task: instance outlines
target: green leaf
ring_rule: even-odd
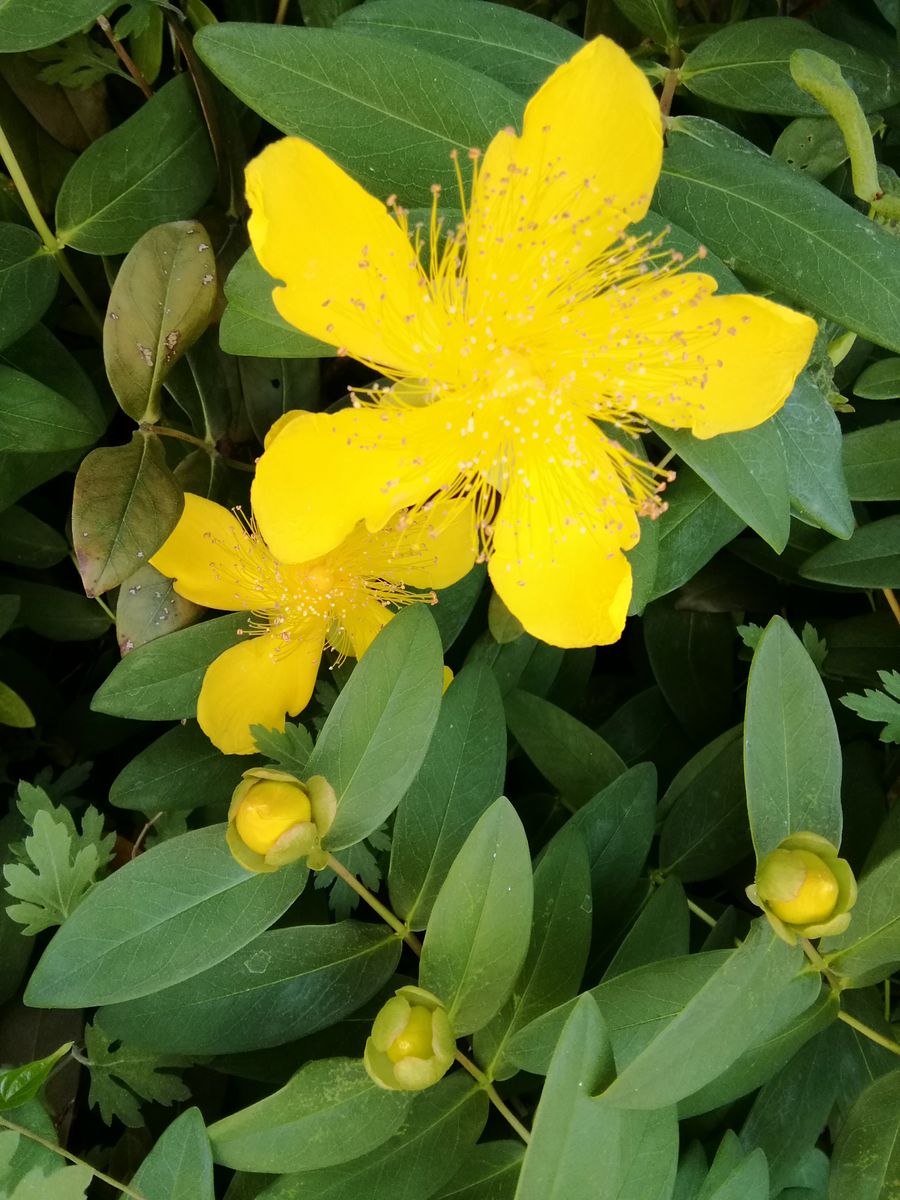
[[[512,733],[525,752],[541,772],[566,799],[580,806],[623,773],[625,764],[603,738],[562,709],[539,697],[524,691],[517,690],[509,693],[505,699],[507,721]]]
[[[435,901],[422,952],[420,984],[439,997],[446,1006],[455,1035],[462,1036],[482,1028],[499,1011],[512,992],[529,947],[533,900],[531,861],[523,826],[508,800],[500,798],[481,816],[453,863]]]
[[[379,634],[341,692],[324,725],[308,764],[308,775],[322,774],[337,792],[338,812],[324,842],[331,852],[353,845],[379,827],[401,801],[424,759],[440,708],[443,668],[440,640],[433,620],[423,605],[414,605],[399,614]]]
[[[480,816],[502,793],[506,766],[506,731],[502,701],[493,674],[484,666],[465,666],[446,692],[429,747],[418,773],[396,814],[389,872],[389,887],[393,909],[415,930],[427,926],[435,899],[455,857]]]
[[[165,1130],[130,1181],[130,1186],[149,1200],[215,1200],[213,1177],[213,1163],[207,1132],[199,1108],[189,1108],[178,1116]]]
[[[127,446],[97,448],[83,460],[76,478],[73,498],[72,525],[75,550],[86,593],[90,598],[122,583],[156,552],[174,529],[184,505],[182,489],[167,465],[163,445],[155,435],[138,429]]]
[[[17,728],[21,729],[34,728],[36,723],[34,716],[27,704],[12,688],[0,681],[0,724],[10,728]]]
[[[737,726],[716,738],[695,755],[678,773],[660,803],[663,820],[659,850],[660,867],[665,873],[672,872],[685,882],[714,878],[738,863],[751,849],[747,819],[747,809],[743,773],[742,727]]]
[[[98,874],[111,860],[114,852],[115,834],[103,834],[103,821],[96,809],[90,805],[83,814],[81,832],[77,830],[70,812],[64,807],[54,805],[45,792],[22,782],[19,786],[19,810],[32,831],[24,840],[21,862],[3,867],[8,893],[21,903],[7,906],[6,912],[11,919],[25,926],[23,933],[30,936],[63,922],[77,907],[94,884]]]
[[[842,826],[840,790],[842,763],[840,745],[829,699],[815,665],[786,622],[776,615],[769,624],[754,654],[749,677],[744,728],[745,779],[749,822],[758,859],[769,853],[791,834],[809,830],[822,836],[836,846],[840,846]]]
[[[686,465],[679,465],[674,483],[666,489],[667,510],[657,522],[659,533],[657,567],[648,602],[674,591],[689,580],[745,527],[745,523],[716,493],[703,479]]]
[[[26,1064],[0,1071],[0,1111],[17,1108],[36,1097],[51,1073],[56,1063],[71,1050],[73,1043],[69,1040],[48,1056]]]
[[[205,27],[195,38],[195,48],[205,63],[236,96],[282,132],[303,137],[319,146],[377,197],[396,192],[406,206],[431,205],[433,182],[455,196],[457,184],[449,152],[455,148],[463,159],[470,147],[485,147],[496,131],[519,120],[523,103],[516,93],[483,75],[419,49],[382,40],[376,48],[370,36],[342,31],[228,23]]]
[[[56,231],[62,242],[84,252],[107,255],[127,252],[142,234],[162,222],[191,218],[207,199],[215,181],[215,161],[188,71],[169,81],[123,123],[97,140],[80,156],[65,178],[56,203]]]
[[[247,613],[226,615],[167,635],[131,652],[114,668],[93,697],[91,709],[110,715],[145,720],[173,720],[194,717],[201,685],[206,669],[213,660],[236,642],[238,629],[247,622]]]
[[[123,580],[116,599],[116,636],[122,657],[150,642],[194,624],[207,612],[204,608],[186,599],[175,591],[173,583],[147,562]],[[181,480],[176,476],[179,494],[181,494]]]
[[[866,720],[885,723],[885,728],[879,733],[879,739],[884,742],[900,743],[900,673],[894,672],[879,671],[879,675],[884,686],[884,692],[866,688],[863,695],[850,694],[840,697],[840,702]]]
[[[116,1118],[131,1129],[144,1126],[139,1099],[167,1105],[188,1098],[189,1090],[178,1076],[168,1073],[166,1069],[188,1065],[188,1061],[180,1058],[163,1058],[110,1039],[97,1022],[84,1028],[85,1048],[90,1078],[89,1104],[99,1109],[101,1118],[109,1126]]]
[[[41,1167],[36,1167],[23,1176],[13,1181],[12,1191],[7,1193],[7,1200],[85,1200],[86,1190],[92,1181],[95,1174],[87,1164],[76,1166],[50,1166],[46,1174]],[[22,1135],[2,1133],[0,1139],[4,1139],[13,1137],[17,1139]],[[4,1164],[0,1158],[0,1168]]]
[[[849,496],[854,500],[900,500],[900,420],[894,420],[852,431],[843,437],[843,465]]]
[[[857,1100],[839,1134],[834,1148],[829,1185],[829,1197],[833,1200],[888,1200],[896,1190],[896,1181],[900,1173],[900,1070],[896,1070],[874,1081]]]
[[[302,891],[308,872],[303,862],[270,874],[250,875],[235,862],[225,844],[222,824],[190,832],[165,842],[134,859],[97,886],[53,938],[36,967],[29,984],[27,1003],[33,1007],[81,1007],[111,1003],[145,995],[199,973],[239,950],[280,916]]]
[[[521,1143],[509,1140],[497,1140],[477,1145],[471,1149],[445,1188],[435,1195],[435,1200],[513,1200],[524,1152],[524,1148]]]
[[[221,349],[231,355],[249,355],[267,358],[288,358],[333,357],[337,349],[303,333],[284,320],[275,307],[271,294],[279,282],[267,274],[257,261],[253,250],[249,247],[233,266],[225,282],[224,293],[228,303],[221,320],[219,331]]]
[[[616,6],[638,30],[650,37],[659,45],[665,48],[673,47],[678,44],[679,19],[674,0],[615,0]]]
[[[4,348],[20,338],[39,321],[55,296],[58,280],[56,265],[36,233],[19,225],[0,221],[0,348]]]
[[[832,406],[807,374],[800,376],[788,400],[773,418],[782,440],[786,458],[791,499],[802,516],[839,538],[850,538],[855,524],[842,465],[842,448],[840,424]]]
[[[526,97],[530,97],[558,65],[572,57],[584,42],[560,26],[530,14],[496,4],[474,3],[464,0],[447,3],[442,0],[418,0],[412,7],[404,0],[370,0],[366,4],[352,9],[337,21],[336,28],[356,34],[369,34],[423,50],[453,61],[496,80]]]
[[[643,624],[644,639],[654,677],[668,704],[689,736],[697,742],[718,733],[728,717],[734,685],[733,670],[733,623],[730,614],[681,610],[665,600],[648,607]]]
[[[129,762],[114,780],[110,788],[109,799],[116,807],[148,813],[188,810],[214,805],[224,808],[244,771],[262,763],[260,756],[225,755],[212,745],[194,721],[170,729]]]
[[[619,946],[603,976],[605,981],[647,964],[685,955],[689,952],[690,920],[684,890],[677,878],[671,876],[655,889]]]
[[[785,548],[790,530],[790,497],[786,454],[776,425],[770,420],[754,428],[705,440],[697,438],[687,430],[676,430],[650,423],[657,433],[717,494],[741,518],[779,553]]]
[[[260,726],[251,727],[251,731],[259,751],[269,759],[271,763],[280,769],[296,774],[298,778],[303,779],[308,775],[308,762],[314,747],[312,738],[305,726],[288,722],[283,731],[265,729]]]
[[[727,1130],[697,1200],[768,1200],[770,1194],[767,1162],[763,1151],[758,1149],[745,1155],[733,1130]]]
[[[841,586],[863,588],[884,588],[900,586],[900,515],[884,518],[858,527],[848,541],[831,542],[804,561],[799,572],[806,578]]]
[[[599,1200],[662,1200],[669,1195],[678,1157],[678,1129],[674,1109],[646,1112],[627,1111],[603,1104],[592,1098],[614,1075],[613,1055],[608,1032],[595,1001],[586,994],[575,1003],[554,1051],[521,1170],[516,1200],[567,1200],[575,1196],[592,1196]],[[598,1146],[603,1148],[602,1169],[598,1170]]]
[[[866,399],[887,400],[900,398],[900,358],[888,357],[869,364],[857,378],[853,386],[853,394]]]
[[[819,946],[829,965],[840,977],[842,986],[860,988],[887,978],[900,964],[900,849],[896,849],[860,878],[858,899],[852,911],[850,925],[843,934],[825,939]]]
[[[367,1200],[423,1200],[442,1186],[473,1147],[485,1123],[487,1100],[479,1088],[460,1071],[412,1098],[402,1129],[368,1154],[336,1166],[280,1176],[267,1190],[266,1200],[344,1200],[348,1197],[363,1197]]]
[[[764,1030],[771,1018],[772,1008],[783,992],[791,995],[793,1011],[798,1014],[812,1002],[819,986],[818,980],[802,975],[804,957],[799,947],[786,945],[761,918],[752,927],[746,940],[676,1016],[632,1059],[604,1094],[604,1102],[630,1108],[658,1108],[675,1103],[723,1073]]]
[[[676,219],[748,279],[881,345],[900,351],[900,333],[889,315],[900,302],[900,242],[817,183],[760,153],[752,144],[701,118],[676,118],[671,129],[656,199],[660,210]]]
[[[0,366],[0,452],[24,453],[79,450],[93,444],[100,432],[91,417],[64,395],[49,388],[39,381],[6,366]]]
[[[68,543],[57,531],[25,509],[18,506],[13,506],[5,510],[0,518],[0,560],[22,566],[40,569],[55,565],[67,557],[69,552]]]
[[[209,325],[217,295],[215,258],[207,232],[196,220],[157,225],[137,240],[120,267],[113,284],[103,330],[103,353],[108,379],[121,409],[138,422],[156,422],[162,413],[161,388],[175,362],[193,345]]]
[[[230,1053],[281,1045],[332,1025],[367,1002],[391,977],[399,959],[400,943],[393,933],[377,925],[346,921],[333,925],[292,927],[265,932],[223,962],[176,985],[142,998],[102,1009],[103,1026],[128,1041],[162,1051],[197,1054]]]
[[[0,11],[0,53],[20,52],[49,45],[89,25],[110,6],[105,0],[43,0],[37,5],[31,0],[5,0]]]
[[[591,937],[591,884],[587,850],[578,832],[569,827],[550,843],[534,874],[534,920],[528,952],[511,998],[489,1023],[479,1032],[474,1041],[475,1054],[492,1078],[503,1079],[515,1073],[516,1069],[506,1058],[506,1045],[515,1032],[543,1013],[572,998],[578,991],[587,961]]]
[[[239,1170],[284,1174],[330,1167],[369,1153],[393,1135],[404,1120],[411,1099],[408,1093],[384,1091],[370,1079],[359,1059],[333,1058],[310,1062],[282,1088],[253,1105],[215,1123],[209,1131],[215,1162]]]
[[[56,641],[76,641],[97,639],[111,627],[109,617],[100,607],[83,595],[61,588],[21,579],[0,578],[0,592],[18,597],[21,602],[18,618],[22,624],[42,637]]]
[[[795,50],[812,50],[824,55],[839,65],[846,80],[853,87],[866,111],[874,111],[900,100],[900,81],[895,70],[886,60],[866,53],[822,33],[806,22],[783,17],[738,21],[715,32],[688,55],[680,69],[680,79],[692,93],[712,102],[736,109],[794,116],[821,116],[823,111],[820,105],[794,82],[790,70],[790,57]]]

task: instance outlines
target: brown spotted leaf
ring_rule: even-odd
[[[216,273],[214,256],[205,230],[196,220],[159,225],[140,238],[123,261],[112,289],[104,329],[104,359],[110,384],[122,409],[137,422],[154,422],[160,415],[160,390],[172,366],[198,338],[209,324],[216,295]]]

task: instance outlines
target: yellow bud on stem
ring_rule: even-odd
[[[237,831],[244,842],[250,849],[259,854],[266,855],[278,839],[293,826],[311,820],[311,807],[309,798],[304,791],[293,783],[270,780],[264,780],[257,783],[247,794],[242,801],[235,818]]]

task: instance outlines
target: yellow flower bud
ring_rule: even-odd
[[[365,1048],[364,1061],[368,1074],[381,1087],[392,1090],[415,1091],[429,1087],[442,1078],[454,1060],[455,1042],[447,1013],[437,998],[423,989],[413,986],[400,988],[378,1013]]]
[[[267,854],[277,840],[294,825],[309,821],[311,817],[311,804],[304,790],[297,784],[278,781],[259,781],[251,788],[242,801],[235,819],[237,831],[246,845],[255,852],[263,855]]]
[[[819,835],[809,832],[799,832],[785,839],[758,862],[755,884],[747,889],[748,897],[763,910],[774,930],[786,941],[793,944],[798,937],[817,938],[842,932],[849,924],[850,912],[857,895],[856,882],[848,862],[838,856],[837,848]]]
[[[336,809],[335,792],[323,777],[316,775],[303,783],[291,774],[270,768],[254,768],[245,772],[233,795],[228,817],[227,843],[235,859],[248,871],[269,872],[305,857],[312,868],[325,864],[327,857],[320,849],[321,838],[331,826]]]

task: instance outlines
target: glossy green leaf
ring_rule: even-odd
[[[282,1176],[268,1188],[265,1200],[342,1200],[354,1196],[375,1200],[424,1200],[442,1186],[474,1145],[485,1123],[487,1104],[485,1096],[466,1074],[459,1072],[414,1097],[401,1130],[372,1152],[338,1166]]]
[[[74,547],[86,594],[92,598],[122,583],[156,552],[174,529],[184,505],[183,491],[167,465],[163,443],[153,434],[138,429],[127,446],[97,448],[86,457],[79,469],[74,488],[72,519]]]
[[[892,516],[858,527],[849,540],[831,542],[804,561],[800,573],[807,578],[844,587],[871,588],[884,588],[900,586],[900,516]]]
[[[312,338],[290,325],[276,310],[271,294],[279,282],[270,277],[258,263],[250,247],[233,266],[225,282],[224,292],[227,303],[219,328],[221,350],[229,354],[284,358],[330,357],[336,355],[336,348]]]
[[[744,728],[744,756],[748,817],[758,859],[776,848],[789,835],[803,831],[815,832],[839,847],[842,828],[840,789],[842,764],[840,745],[830,702],[817,670],[799,639],[781,617],[774,617],[760,640],[751,663]]]
[[[843,437],[843,467],[849,494],[852,500],[900,500],[900,419],[854,430]]]
[[[496,80],[526,97],[530,97],[558,65],[569,59],[584,43],[561,26],[540,19],[529,13],[492,3],[473,3],[469,0],[419,0],[412,6],[402,0],[371,0],[364,5],[353,8],[336,22],[337,29],[357,34],[369,34],[423,50],[453,61]]]
[[[0,1071],[0,1111],[17,1108],[35,1097],[49,1077],[56,1064],[71,1050],[73,1044],[71,1041],[64,1044],[51,1054],[38,1060],[19,1066]]]
[[[209,195],[215,181],[215,162],[188,71],[169,81],[122,124],[96,141],[80,156],[63,183],[56,204],[56,225],[58,237],[73,248],[93,254],[113,254],[127,252],[142,234],[160,223],[193,217]]]
[[[638,30],[650,37],[661,46],[666,47],[677,45],[679,21],[675,0],[615,0],[616,6]]]
[[[900,242],[812,180],[761,154],[752,144],[701,118],[677,118],[671,131],[657,194],[657,206],[728,260],[741,275],[881,345],[900,351],[900,333],[890,316],[900,301]]]
[[[506,1059],[506,1045],[515,1032],[543,1013],[572,998],[579,990],[590,947],[592,902],[589,863],[584,841],[576,831],[569,827],[549,845],[534,874],[534,915],[530,944],[512,996],[498,1013],[474,1038],[475,1056],[492,1077],[502,1079],[515,1073],[516,1068]]]
[[[206,1129],[199,1109],[192,1107],[183,1112],[168,1126],[131,1179],[131,1187],[148,1200],[215,1200],[213,1176],[213,1161]]]
[[[657,567],[649,597],[650,601],[673,591],[684,584],[724,546],[743,530],[745,523],[698,474],[684,464],[677,469],[675,482],[666,489],[668,508],[658,522],[659,534]]]
[[[136,998],[189,978],[239,950],[282,914],[302,890],[308,873],[304,862],[271,874],[250,875],[235,862],[225,844],[223,825],[215,825],[172,838],[138,857],[95,886],[53,938],[34,971],[27,989],[27,1002],[34,1007],[85,1007]]]
[[[383,926],[344,920],[334,925],[300,926],[264,932],[224,961],[180,983],[140,999],[103,1008],[103,1027],[134,1044],[166,1052],[198,1054],[232,1053],[278,1046],[332,1025],[367,1002],[393,975],[400,953],[400,941]]]
[[[841,1130],[835,1145],[829,1188],[829,1200],[890,1200],[900,1173],[900,1070],[895,1070],[873,1082],[858,1099]]]
[[[136,421],[152,423],[160,419],[162,403],[161,388],[175,362],[195,343],[210,322],[217,294],[215,257],[205,228],[194,220],[157,225],[137,240],[120,267],[113,284],[103,330],[103,353],[108,379],[121,408]]]
[[[92,703],[94,711],[141,720],[170,720],[196,716],[196,704],[206,667],[221,653],[237,642],[237,631],[247,620],[247,614],[229,614],[193,627],[175,632],[129,653],[113,670],[95,694]]]
[[[334,1166],[368,1153],[387,1140],[403,1121],[411,1099],[409,1093],[384,1091],[371,1080],[359,1059],[328,1058],[308,1063],[285,1086],[256,1103],[216,1122],[208,1132],[217,1163],[239,1170],[285,1174]]]
[[[794,82],[790,70],[790,54],[799,49],[813,50],[835,61],[867,111],[874,111],[900,100],[900,77],[884,58],[875,57],[822,33],[804,21],[781,17],[764,17],[756,20],[736,22],[715,32],[688,55],[680,70],[681,80],[691,92],[717,104],[744,110],[796,116],[800,115],[821,116],[823,111],[820,105]]]
[[[456,180],[449,152],[455,148],[463,158],[470,147],[485,147],[496,131],[517,121],[522,109],[521,97],[503,85],[461,65],[410,46],[382,40],[375,48],[372,38],[343,30],[285,28],[229,22],[207,27],[198,34],[194,45],[204,62],[235,95],[282,132],[303,137],[318,145],[377,197],[397,193],[405,205],[431,205],[431,184],[436,183],[456,195]]]
[[[0,53],[20,52],[50,45],[89,25],[110,6],[105,0],[42,0],[37,4],[32,0],[6,0],[0,9]]]
[[[500,798],[482,815],[455,859],[435,901],[422,953],[420,984],[440,998],[447,1009],[454,1032],[458,1037],[483,1028],[510,996],[528,952],[532,919],[533,891],[530,855],[523,827],[508,799]]]
[[[116,807],[147,813],[190,810],[210,805],[218,806],[223,812],[244,771],[264,761],[258,756],[224,755],[212,744],[194,721],[175,726],[134,757],[115,778],[110,788],[109,800]]]
[[[68,451],[86,448],[96,440],[100,432],[92,419],[64,395],[49,388],[39,381],[6,366],[0,366],[0,453],[10,451],[17,455],[30,452],[45,454],[52,451]]]
[[[515,690],[505,697],[506,715],[510,730],[525,752],[541,772],[565,798],[577,805],[584,803],[623,772],[626,766],[612,748],[595,732],[557,706],[531,693]]]
[[[805,373],[798,380],[792,393],[781,410],[773,418],[782,440],[786,458],[791,499],[800,514],[837,537],[849,539],[855,526],[842,464],[842,449],[840,424],[830,403]]]
[[[737,863],[751,850],[743,772],[742,728],[738,726],[716,738],[695,755],[678,773],[660,802],[664,814],[659,849],[660,868],[687,882],[713,878]]]
[[[506,765],[506,731],[502,701],[493,674],[484,666],[466,666],[453,681],[443,700],[436,727],[422,764],[397,813],[394,825],[388,881],[393,908],[414,930],[426,927],[437,895],[454,859],[481,814],[502,794]]]
[[[509,1140],[498,1140],[482,1143],[471,1149],[445,1188],[435,1195],[435,1200],[513,1200],[524,1152],[521,1142]]]
[[[860,878],[858,900],[852,911],[850,925],[843,934],[823,940],[821,950],[846,986],[862,987],[885,978],[900,966],[900,850],[895,850]]]
[[[0,348],[8,346],[22,336],[39,321],[53,299],[57,289],[58,275],[56,265],[36,234],[20,225],[3,222],[0,226]],[[0,27],[0,44],[2,44],[2,27]]]
[[[335,851],[355,844],[379,827],[401,801],[423,761],[439,714],[443,671],[442,649],[435,624],[424,606],[414,605],[402,612],[385,627],[354,671],[330,712],[308,763],[309,775],[323,774],[335,789],[338,803],[337,814],[325,840],[328,850]]]
[[[900,398],[900,358],[888,357],[869,364],[857,378],[853,386],[853,394],[866,399],[887,400]]]

